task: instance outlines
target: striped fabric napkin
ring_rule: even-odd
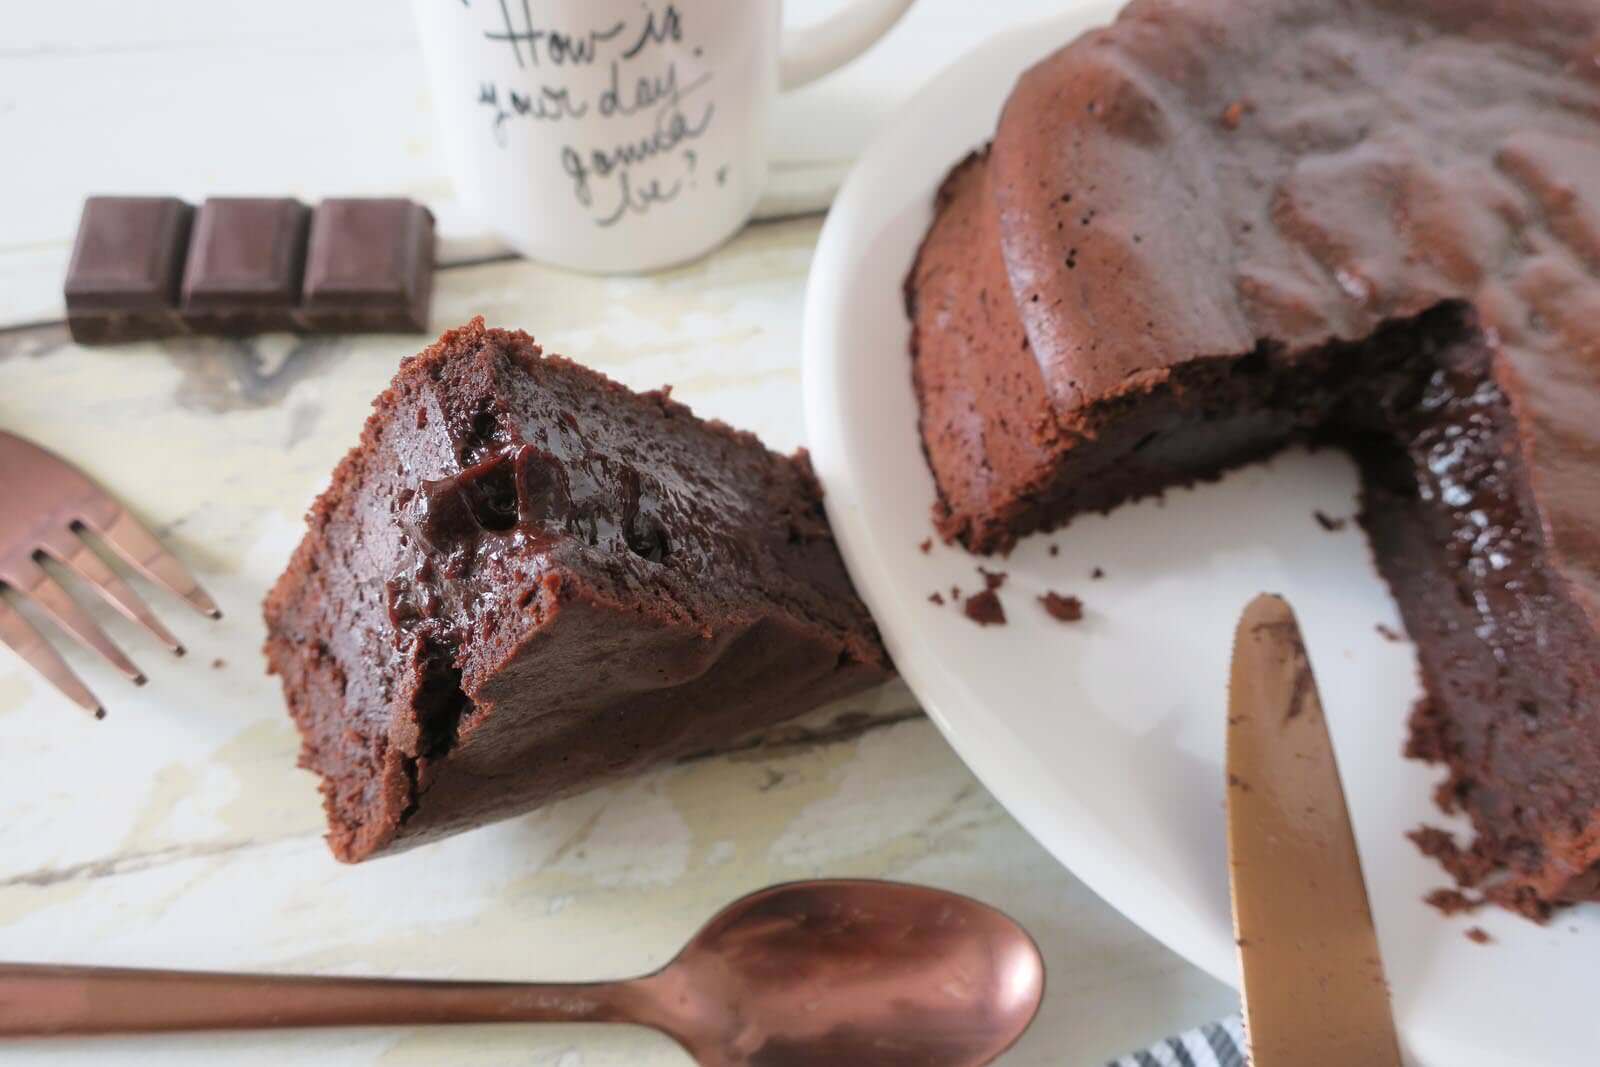
[[[1245,1067],[1244,1041],[1240,1016],[1235,1015],[1168,1039],[1144,1051],[1135,1052],[1111,1063],[1106,1067]]]

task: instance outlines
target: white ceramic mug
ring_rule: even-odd
[[[767,179],[767,118],[776,92],[817,78],[857,55],[888,30],[912,0],[858,0],[818,26],[783,35],[778,0],[413,0],[437,113],[455,189],[485,226],[525,256],[565,267],[600,273],[647,271],[695,258],[726,240],[749,219]]]

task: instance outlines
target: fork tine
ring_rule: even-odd
[[[35,562],[30,559],[19,563],[12,563],[0,578],[16,592],[32,599],[60,626],[83,644],[104,657],[137,684],[145,684],[145,675],[111,640],[69,593]]]
[[[103,706],[60,656],[21,615],[0,597],[0,640],[66,696],[97,719],[106,717]]]
[[[178,559],[170,554],[155,537],[124,508],[118,505],[105,521],[89,521],[88,525],[97,533],[134,569],[183,598],[199,611],[212,618],[220,618],[221,614],[213,600],[187,571]]]
[[[86,543],[69,528],[46,535],[41,545],[49,555],[79,575],[127,618],[143,627],[178,655],[184,654],[184,647],[160,621],[126,582]]]

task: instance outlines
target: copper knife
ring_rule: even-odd
[[[1246,1037],[1253,1067],[1397,1067],[1401,1063],[1390,997],[1357,850],[1319,695],[1294,614],[1283,598],[1262,594],[1247,607],[1235,633],[1227,731],[1227,784],[1228,846],[1235,930],[1241,967]]]

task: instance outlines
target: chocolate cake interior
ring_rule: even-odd
[[[1543,561],[1544,536],[1533,509],[1528,475],[1517,458],[1515,416],[1490,371],[1490,347],[1469,305],[1445,302],[1413,319],[1390,321],[1366,341],[1295,353],[1267,341],[1248,354],[1184,362],[1150,392],[1114,398],[1084,412],[1093,433],[1064,457],[1052,490],[1034,501],[1035,514],[1018,516],[1018,528],[1052,527],[1069,516],[1200,479],[1298,442],[1338,446],[1357,459],[1363,482],[1362,522],[1418,650],[1429,701],[1413,714],[1411,754],[1448,763],[1452,771],[1439,796],[1447,809],[1471,811],[1480,837],[1470,853],[1444,849],[1447,866],[1469,886],[1490,877],[1496,855],[1519,874],[1544,880],[1486,887],[1488,895],[1537,918],[1548,914],[1551,895],[1580,900],[1597,886],[1570,878],[1600,857],[1600,842],[1584,836],[1600,805],[1600,699],[1592,675],[1600,650],[1584,615]],[[1546,867],[1554,847],[1568,862]]]

